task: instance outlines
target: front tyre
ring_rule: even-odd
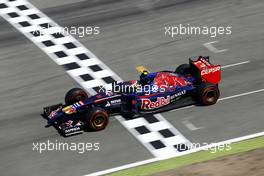
[[[88,95],[83,89],[79,88],[74,88],[70,90],[66,93],[65,97],[65,101],[66,105],[70,105],[75,103],[79,101],[82,101],[88,98],[89,97]]]
[[[211,105],[212,105],[216,103],[220,95],[220,93],[217,85],[216,85],[209,83],[203,83],[196,89],[198,89],[197,93],[197,97],[198,101],[201,105],[206,105],[204,106]]]
[[[89,111],[85,114],[85,118],[86,126],[88,130],[97,131],[103,130],[108,125],[109,121],[109,116],[107,112],[102,108],[98,107],[94,107],[94,108],[87,110]]]

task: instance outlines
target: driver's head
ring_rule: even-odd
[[[140,83],[143,85],[149,84],[151,81],[151,80],[148,76],[149,72],[145,70],[144,70],[140,76]]]

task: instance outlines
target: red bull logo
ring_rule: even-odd
[[[170,102],[170,96],[167,96],[167,98],[163,97],[159,97],[158,96],[157,101],[153,102],[149,99],[142,99],[141,102],[141,109],[145,109],[147,110],[159,108],[163,106],[168,105]]]

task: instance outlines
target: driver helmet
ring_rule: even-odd
[[[145,70],[144,70],[140,76],[140,83],[144,85],[149,84],[151,81],[149,77],[148,76],[149,72]]]

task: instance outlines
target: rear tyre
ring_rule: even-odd
[[[216,103],[220,95],[220,93],[217,85],[216,85],[209,83],[203,83],[196,89],[198,89],[197,93],[197,97],[198,101],[201,105],[206,105],[204,106],[211,105],[212,105]]]
[[[82,101],[88,98],[89,97],[88,95],[83,89],[79,88],[74,88],[70,90],[66,93],[65,97],[65,101],[66,105],[70,105],[75,103],[79,101]]]
[[[85,114],[85,118],[86,126],[88,130],[97,131],[103,130],[108,125],[109,121],[109,116],[107,112],[102,108],[98,107],[95,107],[91,109]]]
[[[175,73],[183,75],[186,75],[191,74],[191,69],[190,64],[183,64],[179,66],[178,66],[175,71]]]

